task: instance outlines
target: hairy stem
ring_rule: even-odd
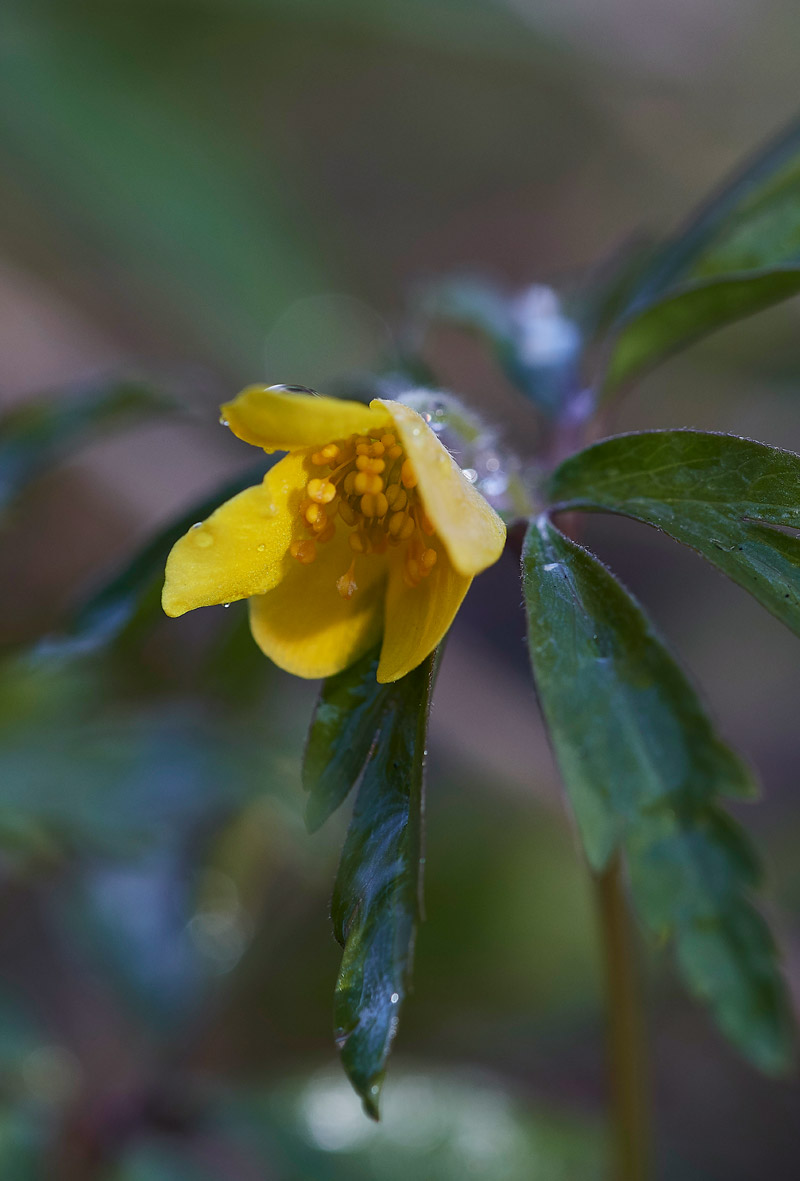
[[[606,973],[608,1035],[615,1166],[614,1181],[645,1181],[649,1173],[650,1158],[648,1084],[639,983],[629,916],[624,891],[619,859],[615,858],[605,871],[595,877],[595,882]]]

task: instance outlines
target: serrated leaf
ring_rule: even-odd
[[[146,384],[133,381],[118,381],[75,394],[61,393],[29,401],[11,411],[0,420],[0,512],[4,509],[25,487],[75,448],[99,434],[130,425],[148,416],[176,410],[176,402]]]
[[[670,356],[715,331],[742,318],[756,313],[796,295],[800,290],[800,266],[789,265],[770,269],[721,275],[672,290],[662,298],[627,316],[617,328],[613,347],[603,381],[603,391],[608,393],[637,378]]]
[[[545,517],[530,525],[524,548],[523,569],[532,662],[542,707],[590,862],[599,870],[618,848],[627,853],[635,904],[653,933],[674,936],[679,968],[689,989],[708,1003],[719,1025],[746,1056],[765,1070],[784,1068],[791,1053],[789,1008],[768,928],[752,906],[748,895],[756,879],[756,863],[745,836],[719,808],[720,795],[750,795],[753,785],[746,768],[715,732],[696,694],[635,601],[595,557],[562,535]]]
[[[376,676],[380,650],[373,650],[355,664],[341,673],[324,681],[311,722],[302,769],[303,786],[308,793],[306,808],[306,820],[309,831],[316,831],[341,804],[357,781],[366,763],[392,690],[392,685],[378,684]]]
[[[379,1095],[401,1008],[409,987],[416,928],[420,918],[424,762],[428,714],[435,659],[435,653],[409,675],[387,687],[388,694],[377,737],[364,771],[336,880],[331,911],[335,933],[344,950],[335,996],[335,1031],[344,1069],[363,1101],[367,1113],[377,1119]]]
[[[554,508],[600,510],[623,514],[654,526],[696,550],[743,587],[790,628],[800,635],[800,538],[782,529],[800,529],[800,455],[735,436],[684,430],[623,435],[603,441],[571,457],[553,473],[547,493]]]

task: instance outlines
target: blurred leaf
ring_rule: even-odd
[[[95,590],[75,611],[65,627],[65,633],[46,638],[35,648],[35,654],[43,658],[55,656],[69,656],[93,650],[116,639],[126,626],[134,622],[139,612],[145,612],[149,618],[161,617],[160,591],[167,557],[173,545],[196,522],[208,516],[222,503],[250,485],[260,483],[274,459],[265,456],[259,465],[234,478],[166,525],[127,562],[125,566]]]
[[[263,364],[264,327],[292,300],[329,285],[313,254],[302,225],[302,204],[287,197],[287,181],[279,166],[247,143],[224,90],[206,103],[209,81],[204,54],[188,54],[186,21],[160,13],[155,39],[153,10],[129,4],[124,15],[103,5],[28,4],[26,0],[7,0],[0,10],[0,144],[18,169],[26,167],[35,200],[54,190],[59,200],[45,205],[49,223],[55,212],[86,249],[92,245],[145,315],[182,317],[187,330],[234,370]],[[170,46],[169,35],[173,28],[178,39]]]
[[[427,724],[436,653],[411,673],[389,685],[375,745],[365,767],[336,880],[331,908],[335,934],[344,951],[335,997],[336,1038],[346,1072],[372,1118],[378,1118],[378,1102],[390,1048],[397,1029],[400,1010],[409,986],[416,926],[420,918],[423,786]]]
[[[800,253],[800,123],[794,122],[741,169],[692,215],[686,226],[659,251],[637,287],[628,310],[638,309],[662,293],[691,276],[763,268],[785,262]]]
[[[487,281],[467,278],[454,278],[429,286],[418,301],[423,333],[426,323],[440,322],[461,328],[486,344],[501,369],[512,383],[543,412],[549,415],[556,413],[566,397],[577,390],[577,369],[581,345],[581,334],[577,324],[563,313],[559,296],[550,287],[534,284],[509,297]]]
[[[250,1149],[274,1178],[322,1181],[406,1181],[414,1176],[429,1181],[532,1181],[603,1181],[609,1175],[605,1138],[600,1122],[577,1113],[545,1109],[479,1075],[462,1070],[445,1074],[421,1064],[416,1070],[399,1068],[387,1083],[381,1123],[366,1120],[344,1078],[331,1072],[318,1072],[309,1077],[294,1079],[268,1092],[249,1091],[228,1095],[218,1109],[222,1131]]]
[[[65,392],[25,402],[0,419],[0,513],[29,484],[75,449],[99,434],[123,428],[150,416],[178,409],[174,401],[146,384],[128,380],[122,380],[77,393]]]
[[[523,565],[531,653],[538,691],[560,767],[592,866],[599,870],[619,845],[627,852],[635,901],[642,916],[655,935],[674,935],[679,967],[690,990],[709,1004],[720,1027],[753,1062],[767,1071],[786,1067],[791,1054],[789,1007],[769,931],[748,900],[757,878],[755,861],[745,837],[715,802],[720,794],[746,796],[754,790],[750,776],[736,756],[715,734],[692,687],[664,647],[635,601],[598,561],[543,519],[532,523],[525,542]]]
[[[555,471],[548,490],[551,503],[559,508],[601,510],[622,514],[657,527],[684,544],[691,546],[744,588],[791,629],[800,635],[800,538],[787,530],[800,528],[800,455],[734,436],[683,430],[624,435],[601,442],[571,457]]]
[[[384,712],[389,704],[393,686],[379,684],[376,679],[379,651],[374,650],[343,672],[324,681],[311,722],[303,765],[303,785],[308,794],[306,820],[309,831],[314,832],[338,808],[357,781],[368,758]]]
[[[612,335],[612,346],[602,384],[606,393],[637,377],[670,355],[725,325],[769,307],[796,294],[800,288],[800,123],[795,122],[752,160],[690,218],[689,223],[656,254],[634,288]]]
[[[763,310],[797,294],[800,290],[800,266],[788,266],[723,275],[671,291],[661,299],[627,316],[618,326],[602,386],[607,393],[638,377],[671,355],[709,334],[737,320]]]

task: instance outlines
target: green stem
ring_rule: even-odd
[[[615,1164],[614,1181],[645,1181],[649,1174],[650,1144],[649,1093],[639,984],[630,922],[623,885],[619,859],[615,858],[606,870],[594,878],[595,882],[606,972],[608,1035]]]

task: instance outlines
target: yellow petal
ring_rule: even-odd
[[[392,558],[386,599],[384,636],[377,676],[379,683],[395,681],[417,667],[440,642],[448,630],[472,581],[471,576],[464,576],[455,569],[443,547],[434,540],[438,559],[430,574],[415,587],[405,585],[402,572],[404,554],[397,550]]]
[[[358,589],[350,599],[343,599],[337,591],[336,582],[347,570],[353,557],[347,538],[348,532],[340,521],[335,537],[329,542],[318,546],[316,560],[306,566],[291,558],[284,579],[270,593],[250,599],[250,623],[253,637],[267,656],[286,671],[305,678],[322,678],[342,671],[379,641],[383,625],[383,610],[388,569],[386,559],[379,556],[362,556],[356,559],[355,574]]]
[[[370,407],[356,402],[297,392],[288,392],[279,387],[249,386],[230,403],[221,406],[222,417],[238,438],[269,451],[294,449],[320,445],[356,434],[383,431],[390,425],[390,416],[382,407],[374,404]]]
[[[245,490],[225,503],[198,527],[193,527],[175,544],[168,558],[162,602],[166,614],[175,617],[198,607],[234,601],[270,590],[280,581],[299,503],[308,475],[305,454],[286,456],[268,472],[262,484]]]
[[[374,400],[371,406],[384,406],[390,413],[401,442],[416,472],[418,488],[425,510],[448,553],[453,565],[460,574],[470,577],[496,562],[505,546],[506,526],[486,501],[465,477],[455,461],[422,417],[409,407],[394,401]]]

